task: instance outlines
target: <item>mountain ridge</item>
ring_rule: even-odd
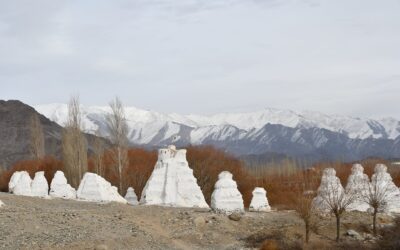
[[[189,145],[212,145],[238,156],[253,154],[277,153],[299,158],[306,158],[312,161],[321,160],[342,160],[349,161],[361,159],[367,157],[378,157],[391,158],[400,156],[400,122],[392,118],[377,120],[365,118],[356,118],[337,115],[331,116],[316,112],[297,113],[292,111],[273,109],[247,113],[227,113],[208,116],[193,115],[167,114],[130,107],[125,107],[129,133],[129,139],[132,145],[151,148],[155,148],[171,144],[183,147]],[[105,115],[110,111],[108,107],[95,106],[89,107],[82,106],[83,120],[86,132],[91,133],[99,132],[104,137],[108,137],[105,122]],[[35,107],[39,112],[61,125],[66,120],[67,108],[66,104],[35,105]]]
[[[195,114],[183,115],[175,113],[166,114],[155,111],[141,109],[130,106],[126,106],[126,113],[128,124],[153,123],[157,121],[164,124],[168,122],[178,123],[184,125],[195,128],[223,125],[231,125],[244,130],[250,130],[254,128],[261,128],[268,123],[283,125],[287,127],[317,127],[345,134],[354,139],[365,139],[369,137],[394,139],[400,135],[400,121],[391,117],[387,117],[380,119],[374,119],[340,115],[328,115],[321,112],[313,111],[307,111],[297,112],[290,110],[282,110],[274,108],[266,108],[262,110],[251,112],[229,113],[223,113],[211,115],[197,115]],[[49,104],[33,106],[38,112],[61,125],[66,120],[67,108],[67,104],[58,103],[54,104]],[[110,111],[108,106],[82,106],[83,113],[91,116],[101,114],[103,115]],[[86,124],[88,131],[96,129],[96,124]],[[97,118],[92,117],[94,121]]]

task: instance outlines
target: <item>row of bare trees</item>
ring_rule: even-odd
[[[87,141],[83,133],[82,115],[80,107],[79,97],[75,96],[71,98],[68,107],[68,118],[67,123],[64,129],[62,142],[63,161],[67,179],[68,179],[73,187],[78,187],[81,180],[88,167],[87,156],[88,148]],[[107,115],[106,120],[109,138],[112,145],[111,147],[113,166],[119,178],[119,191],[122,193],[125,187],[123,181],[122,174],[128,163],[128,159],[127,155],[128,149],[128,129],[123,104],[117,96],[110,104],[111,112]],[[98,133],[93,142],[93,150],[95,165],[95,170],[100,176],[104,176],[105,170],[103,164],[103,158],[105,147],[103,141]]]
[[[66,177],[72,186],[77,188],[84,174],[88,168],[88,142],[83,131],[82,111],[81,110],[79,96],[72,96],[68,105],[68,117],[62,133],[62,158]],[[122,103],[117,96],[110,104],[111,111],[106,118],[107,129],[111,146],[111,152],[114,168],[119,178],[119,191],[122,192],[125,187],[123,181],[122,174],[128,163],[128,128],[124,108]],[[31,141],[30,148],[31,154],[34,159],[42,159],[45,155],[45,139],[40,118],[36,113],[31,117],[30,124],[30,129]],[[94,171],[101,176],[104,176],[105,170],[103,162],[103,158],[105,150],[105,140],[97,132],[92,144],[92,149],[95,168]]]

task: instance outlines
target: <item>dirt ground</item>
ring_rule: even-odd
[[[333,218],[320,219],[311,237],[312,244],[303,245],[303,224],[294,211],[278,211],[266,213],[246,212],[239,221],[230,220],[227,216],[200,209],[189,209],[152,206],[132,206],[114,203],[103,204],[55,199],[48,200],[37,198],[17,196],[4,193],[0,193],[0,198],[5,204],[0,210],[0,249],[258,249],[266,239],[280,240],[286,245],[282,248],[305,249],[336,249],[340,247],[334,242],[335,234],[335,223]],[[342,234],[345,234],[348,229],[354,229],[362,235],[363,239],[357,239],[347,236],[343,236],[342,244],[355,241],[368,248],[373,240],[369,236],[369,226],[371,218],[367,214],[357,213],[346,214],[343,220]],[[391,218],[380,218],[380,222],[390,224]]]

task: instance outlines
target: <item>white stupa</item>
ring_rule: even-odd
[[[9,192],[10,192],[16,195],[31,196],[32,196],[31,187],[32,180],[28,172],[24,171],[19,171],[21,172],[15,172],[11,178],[9,184]]]
[[[227,171],[222,171],[219,175],[212,194],[211,201],[211,206],[215,211],[224,213],[243,212],[244,210],[244,205],[242,196],[237,187],[236,182],[232,179],[233,175]]]
[[[44,198],[48,197],[49,193],[49,186],[47,181],[44,175],[44,171],[40,171],[35,173],[35,176],[32,182],[31,186],[32,196],[35,196]]]
[[[137,196],[133,188],[131,187],[130,186],[127,190],[125,197],[125,201],[126,199],[129,205],[133,205],[134,206],[139,204]]]
[[[207,208],[209,207],[206,202],[203,194],[193,174],[193,170],[190,168],[186,159],[186,150],[176,150],[175,146],[170,146],[166,149],[160,149],[158,153],[158,160],[153,171],[142,192],[140,203],[147,205],[156,205],[180,207],[196,207]]]
[[[77,199],[84,200],[94,202],[113,202],[128,203],[118,192],[117,188],[112,186],[111,184],[102,177],[96,174],[92,173],[86,173],[80,183],[79,187],[77,191]]]
[[[15,187],[18,182],[21,175],[21,171],[17,171],[13,173],[10,179],[8,186],[9,193],[13,193],[13,191]]]
[[[369,178],[364,172],[364,167],[360,164],[354,164],[352,168],[352,172],[348,179],[346,187],[346,193],[350,194],[355,196],[354,202],[347,207],[347,211],[356,211],[367,212],[370,207],[366,201],[365,203],[365,197],[368,193]]]
[[[326,213],[330,212],[330,208],[326,200],[338,200],[339,196],[344,195],[344,189],[339,179],[336,175],[336,171],[332,168],[324,169],[323,174],[320,185],[318,189],[318,195],[314,198],[313,203],[315,207],[318,211],[322,213]]]
[[[57,171],[54,176],[50,186],[50,191],[49,195],[52,197],[67,199],[76,199],[76,190],[67,183],[67,179],[62,171]]]
[[[249,211],[264,212],[266,212],[271,211],[271,207],[269,205],[267,197],[267,193],[265,189],[260,187],[256,187],[252,192],[253,196],[249,207]]]
[[[371,179],[371,185],[376,185],[377,190],[383,190],[379,192],[384,192],[387,194],[386,201],[387,199],[387,204],[384,212],[391,213],[400,213],[400,192],[396,185],[393,183],[392,178],[388,172],[387,171],[387,167],[383,164],[377,164],[374,169],[374,173]]]

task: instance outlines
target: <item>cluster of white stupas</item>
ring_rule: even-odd
[[[50,185],[50,189],[47,181],[44,175],[44,172],[37,172],[33,180],[29,176],[28,172],[24,171],[17,171],[12,176],[9,183],[9,192],[17,195],[38,197],[47,198],[52,198],[75,199],[98,202],[107,202],[111,201],[127,203],[125,199],[118,194],[116,187],[112,187],[110,183],[100,176],[92,173],[86,173],[81,182],[77,191],[67,183],[67,180],[62,171],[57,171],[54,176]]]
[[[199,185],[186,159],[186,150],[177,150],[174,146],[170,146],[166,149],[160,149],[158,153],[158,159],[154,169],[142,192],[140,204],[147,205],[154,205],[178,207],[190,207],[209,208]],[[128,188],[125,197],[120,196],[117,189],[102,177],[93,173],[86,173],[81,181],[77,191],[68,184],[63,172],[57,170],[50,185],[50,189],[43,172],[37,172],[33,181],[26,171],[22,171],[13,173],[9,183],[9,192],[17,195],[32,196],[47,198],[52,198],[75,199],[96,202],[116,202],[127,203],[131,205],[139,205],[138,199],[133,188]],[[216,211],[225,213],[244,212],[243,198],[230,172],[224,171],[219,174],[211,200],[211,208]],[[251,202],[249,210],[254,211],[266,212],[271,210],[267,198],[265,189],[261,188],[256,188],[253,192],[253,198]]]
[[[329,212],[329,207],[326,200],[334,201],[340,199],[339,197],[347,195],[352,196],[350,205],[347,208],[348,211],[358,211],[365,212],[370,211],[371,207],[366,201],[368,196],[372,194],[381,195],[384,191],[384,201],[387,203],[383,212],[388,213],[400,213],[400,190],[394,183],[385,165],[381,164],[376,165],[370,181],[368,176],[364,172],[364,168],[359,164],[354,164],[352,168],[352,172],[348,179],[346,188],[343,188],[339,179],[336,175],[336,171],[332,168],[328,168],[324,170],[317,196],[314,200],[314,203],[317,209],[323,212]]]

